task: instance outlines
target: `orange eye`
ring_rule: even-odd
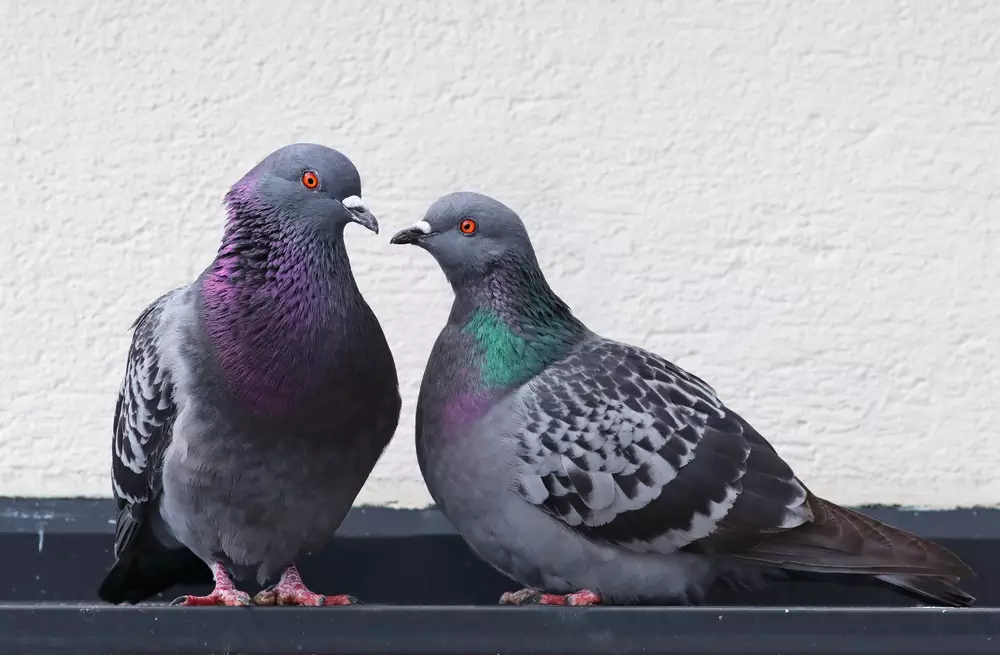
[[[470,218],[465,218],[460,221],[459,226],[460,232],[466,235],[470,235],[474,234],[477,230],[477,224],[475,220]]]
[[[304,186],[308,189],[312,190],[316,189],[319,185],[319,179],[316,173],[312,171],[307,171],[302,174],[301,181]]]

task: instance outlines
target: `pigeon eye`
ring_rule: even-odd
[[[460,221],[458,228],[459,227],[460,232],[466,235],[472,235],[476,233],[477,229],[477,224],[475,220],[471,218],[465,218]]]
[[[319,187],[319,179],[316,173],[312,171],[307,171],[302,174],[301,181],[303,185],[308,189],[313,190]]]

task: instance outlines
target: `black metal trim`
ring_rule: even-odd
[[[47,607],[0,605],[0,651],[5,655],[77,655],[129,653],[134,655],[232,653],[248,655],[324,654],[415,655],[471,655],[505,653],[619,654],[754,655],[927,655],[996,654],[1000,649],[1000,610],[765,608],[484,608],[455,607],[255,608],[180,608],[157,606],[134,608],[57,605]]]
[[[35,534],[42,528],[46,533],[97,534],[112,534],[114,530],[115,505],[111,499],[53,498],[22,498],[0,497],[0,534],[8,533]],[[455,535],[455,530],[437,509],[402,509],[387,507],[361,506],[352,509],[337,534],[343,537],[389,537],[431,535]]]

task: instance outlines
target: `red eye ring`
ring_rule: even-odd
[[[475,234],[478,228],[477,223],[474,219],[470,218],[465,218],[460,221],[458,228],[460,232],[465,235],[471,235]]]
[[[314,190],[319,187],[319,179],[317,174],[312,171],[306,171],[302,174],[301,181],[302,183],[307,189]]]

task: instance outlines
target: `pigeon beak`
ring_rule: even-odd
[[[398,232],[391,238],[390,243],[399,245],[404,244],[413,244],[417,243],[431,232],[431,226],[425,221],[421,221],[408,228],[402,230]]]
[[[356,196],[349,196],[342,201],[343,206],[347,209],[351,216],[352,221],[378,234],[379,230],[379,226],[377,221],[360,197]]]

